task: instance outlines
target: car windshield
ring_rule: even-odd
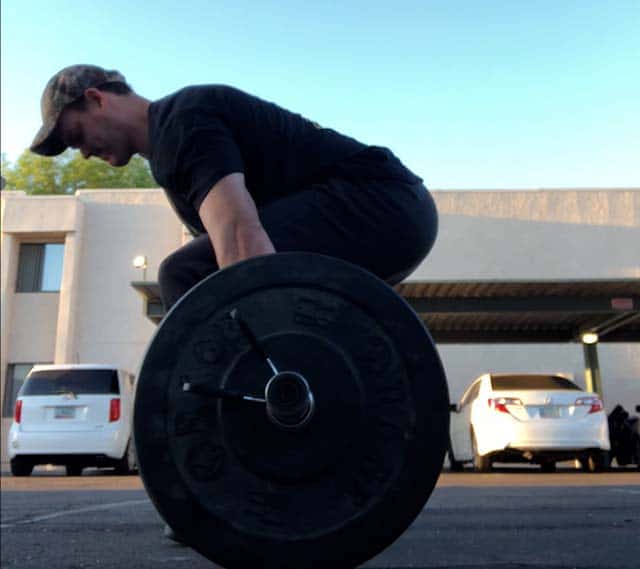
[[[492,376],[491,381],[492,389],[496,391],[508,390],[581,390],[577,385],[568,379],[560,376],[550,375],[504,375],[502,376]]]
[[[51,395],[71,393],[76,395],[83,394],[119,394],[117,371],[106,369],[74,369],[70,370],[46,370],[32,372],[26,381],[21,391],[20,396],[39,395]]]

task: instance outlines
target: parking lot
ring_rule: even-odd
[[[444,472],[424,511],[402,537],[383,553],[368,562],[365,567],[383,569],[454,567],[525,568],[637,568],[640,555],[640,472],[621,469],[599,475],[566,469],[550,475],[537,470],[508,468],[487,474]],[[62,470],[47,470],[40,468],[30,478],[14,478],[6,474],[1,478],[2,500],[2,567],[21,569],[63,569],[188,567],[195,569],[215,566],[190,549],[176,544],[163,537],[163,524],[149,501],[138,476],[115,476],[106,471],[88,470],[83,477],[65,477]]]

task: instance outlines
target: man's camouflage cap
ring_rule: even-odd
[[[41,103],[42,125],[30,147],[30,151],[47,156],[54,156],[64,151],[66,147],[56,134],[57,121],[65,107],[83,96],[86,89],[93,87],[98,87],[107,83],[116,82],[126,83],[125,77],[116,70],[106,70],[98,66],[81,64],[67,67],[58,72],[49,80],[42,94]]]

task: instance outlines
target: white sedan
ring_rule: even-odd
[[[464,463],[471,462],[477,471],[488,472],[494,462],[526,462],[540,464],[543,471],[553,472],[557,461],[578,459],[586,471],[602,471],[608,467],[610,446],[607,419],[602,402],[596,394],[585,392],[568,378],[552,374],[484,374],[475,380],[466,390],[458,404],[452,405],[449,457],[452,470],[462,470]]]

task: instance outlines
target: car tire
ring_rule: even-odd
[[[134,474],[137,470],[137,463],[136,459],[135,446],[131,438],[128,443],[124,454],[122,458],[118,460],[115,466],[115,470],[117,474],[124,475]]]
[[[66,475],[71,477],[82,476],[83,466],[78,464],[67,464],[65,465]]]
[[[617,465],[623,467],[628,465],[629,463],[628,457],[623,456],[619,454],[614,456]],[[633,458],[632,461],[633,463]]]
[[[17,456],[10,460],[10,470],[13,476],[19,477],[23,477],[30,476],[35,466],[33,462],[25,458],[26,457]]]
[[[585,457],[580,459],[580,462],[584,471],[593,473],[598,472],[604,472],[609,470],[611,457],[607,451],[597,451],[591,453]]]
[[[552,473],[556,472],[556,463],[554,462],[544,462],[540,464],[541,468],[542,473]]]
[[[452,445],[449,439],[448,454],[450,465],[450,470],[454,472],[459,472],[463,471],[464,467],[464,463],[456,460],[452,449]]]
[[[489,455],[480,455],[477,450],[477,444],[475,435],[472,431],[471,435],[473,454],[473,466],[475,471],[485,473],[490,472],[492,468],[491,459]]]

